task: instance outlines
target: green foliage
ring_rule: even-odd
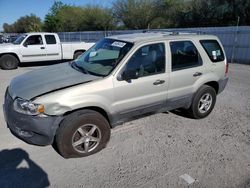
[[[158,16],[159,5],[160,5],[158,0],[117,0],[117,1],[113,3],[113,8],[114,14],[118,21],[123,23],[127,28],[132,29],[145,29],[150,28],[150,27],[152,23],[159,15]]]
[[[5,23],[3,26],[5,32],[21,32],[19,33],[35,31],[61,32],[74,31],[87,31],[121,29],[149,29],[158,28],[181,27],[223,26],[236,25],[239,17],[240,19],[240,25],[250,25],[250,0],[116,0],[111,8],[106,8],[98,6],[89,6],[81,7],[64,4],[60,1],[55,1],[45,18],[42,26],[41,19],[32,14],[20,18],[13,24],[9,24]]]
[[[33,32],[37,32],[42,30],[42,23],[39,17],[38,17],[33,14],[32,14],[29,16],[20,17],[15,23],[8,25],[10,24],[4,23],[3,25],[4,31],[8,33],[12,32],[17,33]]]
[[[115,22],[110,9],[106,9],[96,6],[89,6],[85,8],[83,8],[83,16],[82,25],[81,29],[84,30],[94,31],[95,30],[109,30],[115,28]]]
[[[62,27],[61,26],[61,18],[59,16],[59,12],[64,8],[68,6],[64,4],[60,1],[55,1],[51,8],[50,8],[49,12],[45,17],[43,29],[46,31],[51,32],[57,32],[61,31]]]
[[[112,14],[112,12],[108,9],[97,6],[78,7],[74,6],[66,5],[60,2],[61,1],[56,1],[52,7],[51,7],[50,11],[45,17],[44,25],[44,29],[45,31],[56,32],[79,31],[94,30],[103,30],[112,29],[115,27],[115,23]]]

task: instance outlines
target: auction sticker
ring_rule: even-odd
[[[113,46],[121,48],[125,46],[127,44],[123,42],[121,42],[116,41],[112,43],[111,46]]]

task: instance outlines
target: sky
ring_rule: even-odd
[[[29,14],[34,14],[44,20],[45,15],[47,14],[50,8],[56,0],[0,0],[0,31],[4,30],[3,29],[2,27],[4,23],[12,24],[13,23],[19,18],[22,16],[31,15]],[[109,7],[113,4],[111,3],[115,0],[61,0],[62,3],[79,6],[92,5],[98,5],[106,7]]]

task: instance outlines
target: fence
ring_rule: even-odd
[[[163,29],[158,31],[175,31],[194,32],[202,34],[211,34],[215,35],[219,37],[225,49],[227,57],[229,62],[248,64],[250,64],[250,26],[241,26],[239,27],[217,27],[195,28],[188,28],[182,29],[184,28],[172,29]],[[121,34],[138,33],[143,32],[143,30],[116,30],[114,31],[101,31],[79,32],[66,32],[58,33],[61,40],[65,42],[71,41],[76,41],[95,42],[102,38],[106,36],[117,35]]]
[[[241,26],[239,27],[215,27],[197,28],[193,28],[163,29],[156,31],[176,31],[191,32],[195,32],[201,34],[211,34],[215,35],[219,37],[225,49],[227,58],[229,62],[248,64],[250,64],[250,26]],[[136,33],[140,33],[145,30],[115,30],[113,31],[99,31],[77,32],[62,32],[58,33],[61,41],[66,42],[83,41],[88,42],[95,42],[102,38],[106,36],[125,34]],[[3,34],[2,37],[9,38],[9,41],[11,41],[11,37],[15,38],[17,34]]]

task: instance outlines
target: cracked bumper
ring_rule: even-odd
[[[30,144],[43,146],[52,144],[56,131],[59,126],[59,124],[62,119],[62,117],[56,116],[33,116],[20,113],[15,111],[13,107],[13,102],[14,102],[10,95],[9,96],[8,91],[6,91],[4,103],[3,108],[5,120],[7,124],[8,127],[12,133],[13,134],[20,139]]]

